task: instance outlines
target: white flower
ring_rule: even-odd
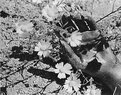
[[[58,11],[57,7],[53,5],[54,6],[50,5],[45,6],[42,10],[42,15],[47,18],[48,21],[52,21],[56,18],[58,17]]]
[[[39,42],[35,48],[35,51],[38,51],[38,55],[41,56],[43,55],[44,57],[48,56],[51,51],[50,51],[52,48],[52,44],[51,46],[50,42],[47,41],[46,43],[43,39],[41,42]]]
[[[72,74],[65,82],[64,88],[68,91],[66,92],[73,93],[73,91],[74,91],[78,92],[80,87],[81,87],[81,83],[80,79],[77,79],[76,75]]]
[[[33,27],[33,24],[31,22],[25,21],[27,22],[23,22],[19,23],[20,22],[15,23],[17,33],[19,34],[23,34],[26,30],[26,32],[32,31]]]
[[[79,46],[81,43],[82,38],[82,34],[80,32],[76,31],[75,32],[74,31],[68,39],[67,38],[68,44],[69,42],[71,46],[74,47]]]
[[[64,11],[64,7],[67,5],[63,2],[65,0],[56,0],[52,2],[52,5],[56,6],[58,11],[60,12]]]
[[[66,78],[66,77],[65,73],[66,74],[70,75],[71,74],[71,70],[72,68],[70,64],[68,63],[67,62],[64,66],[63,63],[63,62],[60,63],[55,65],[57,66],[54,67],[58,68],[53,70],[55,71],[53,72],[58,73],[58,78],[63,79],[61,78]]]
[[[83,93],[85,94],[83,95],[101,95],[101,90],[96,88],[96,86],[94,85],[89,85],[91,86],[87,86],[87,91],[86,89]]]

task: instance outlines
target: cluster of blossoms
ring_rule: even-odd
[[[77,79],[76,75],[72,73],[72,69],[71,71],[72,67],[69,63],[66,63],[65,66],[63,62],[56,64],[55,68],[56,67],[57,68],[53,70],[55,71],[53,72],[58,73],[58,77],[59,79],[63,79],[66,78],[66,74],[69,75],[70,75],[65,82],[64,87],[67,91],[67,92],[72,93],[75,91],[77,91],[75,92],[79,91],[80,86],[81,88],[81,83],[80,79]]]
[[[49,3],[45,6],[44,7],[42,10],[42,14],[47,20],[48,21],[52,21],[56,18],[57,18],[62,15],[62,14],[67,13],[73,9],[75,9],[76,4],[79,4],[77,3],[81,1],[78,0],[52,0],[54,1],[49,1]],[[32,0],[33,3],[35,3],[39,4],[45,1],[46,0]],[[66,5],[68,4],[72,5],[70,7]]]
[[[79,1],[79,0],[54,0],[45,5],[41,11],[42,15],[47,21],[48,22],[53,21],[64,14],[67,13],[76,8],[76,3],[80,2]],[[80,89],[82,84],[81,83],[80,79],[74,74],[72,70],[72,66],[68,63],[60,62],[62,63],[57,63],[55,66],[54,73],[58,74],[57,78],[58,77],[60,79],[66,79],[67,77],[67,80],[65,80],[65,83],[63,87],[67,90],[67,92],[71,93],[75,92],[79,92]],[[43,57],[48,57],[51,52],[53,49],[52,44],[47,40],[39,40],[36,44],[34,48],[34,51],[36,51],[38,56]],[[76,47],[82,45],[82,33],[79,32],[79,30],[77,30],[73,32],[66,38],[67,43],[72,47]],[[33,29],[33,24],[30,22],[25,22],[21,23],[17,23],[15,24],[17,32],[17,33],[21,35],[22,34],[26,32],[32,31]],[[101,95],[101,90],[97,89],[96,88],[93,84],[92,86],[89,86],[87,90],[84,91],[84,94],[79,93],[81,94],[78,95]],[[96,57],[99,62],[102,61],[104,62],[105,61],[101,59],[100,55],[95,53],[93,55],[92,52],[89,52],[90,54],[86,56],[84,57],[83,55],[83,60],[85,65],[86,64],[94,59],[94,55],[96,54]],[[34,3],[40,4],[45,1],[43,0],[32,0],[33,4]],[[71,7],[70,7],[66,4],[69,3],[71,4]],[[72,2],[74,2],[75,3],[70,3]],[[88,58],[86,57],[88,56]]]
[[[86,87],[88,88],[84,90],[85,91],[79,92],[79,91],[81,87],[82,84],[81,83],[80,79],[78,79],[77,75],[72,72],[72,66],[68,63],[65,64],[65,66],[63,62],[59,63],[57,63],[55,67],[57,68],[53,70],[55,71],[54,72],[58,74],[58,78],[61,79],[65,79],[66,78],[66,74],[69,75],[69,76],[65,82],[63,86],[65,90],[69,93],[71,93],[76,92],[77,94],[78,95],[101,95],[101,90],[97,88],[96,87],[93,83],[92,85],[92,81],[91,83],[90,81],[91,85]]]

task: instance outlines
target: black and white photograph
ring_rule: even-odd
[[[121,95],[121,0],[0,0],[0,95]]]

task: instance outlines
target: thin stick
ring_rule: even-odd
[[[120,10],[121,8],[121,6],[114,11],[110,13],[96,21],[96,23],[97,23],[102,20],[114,13]]]
[[[116,86],[113,93],[113,95],[115,95],[117,88]]]

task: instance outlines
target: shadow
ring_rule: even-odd
[[[44,58],[43,58],[42,62],[51,66],[51,67],[55,67],[55,66],[57,62],[55,62],[52,58],[46,57]]]
[[[89,72],[95,73],[99,71],[101,67],[102,64],[97,61],[97,59],[95,59],[90,62],[88,64],[86,68],[86,70],[91,71]]]
[[[28,72],[33,74],[34,75],[39,76],[46,79],[53,81],[56,81],[57,84],[62,85],[64,84],[65,80],[66,79],[61,79],[57,78],[57,74],[53,73],[55,72],[50,72],[43,70],[38,69],[31,67],[28,69]]]
[[[4,11],[0,11],[0,17],[7,18],[5,17],[11,16],[9,14]]]
[[[7,88],[5,87],[0,87],[0,95],[7,95]]]
[[[97,43],[99,43],[96,47],[96,51],[99,52],[103,51],[105,46],[106,49],[107,47],[108,49],[109,45],[107,41],[105,40],[107,39],[101,38],[99,42]]]
[[[80,32],[91,31],[96,30],[96,26],[94,22],[91,18],[89,19],[87,19],[82,16],[81,19],[71,16],[68,16],[68,17],[64,15],[63,14],[61,21],[60,20],[61,24],[61,26],[58,22],[57,25],[58,26],[59,26],[63,28],[64,29],[66,29],[70,32],[72,32],[78,29],[76,28],[78,27]],[[75,22],[76,26],[74,25]],[[74,23],[73,22],[74,20]]]
[[[34,53],[30,54],[26,52],[22,52],[23,48],[22,46],[19,47],[16,46],[12,47],[12,54],[9,55],[10,58],[19,58],[21,62],[22,61],[26,61],[24,60],[31,61],[35,59],[39,59],[39,55],[38,57],[37,52],[32,52]]]

